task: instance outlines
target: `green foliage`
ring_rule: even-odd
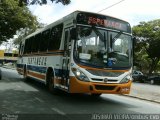
[[[48,0],[29,0],[31,1],[27,0],[19,0],[19,6],[28,5],[40,4],[39,5],[47,4]],[[63,3],[61,4],[66,5],[70,4],[71,1],[69,0],[50,0],[53,4],[53,2],[58,3]]]
[[[155,20],[147,22],[140,22],[140,24],[136,26],[133,27],[133,35],[136,39],[135,52],[135,56],[134,60],[135,65],[139,67],[139,68],[145,70],[143,71],[148,70],[149,73],[151,73],[157,69],[158,69],[157,66],[159,62],[160,58],[160,52],[159,48],[160,44],[160,19],[156,20]]]
[[[34,32],[36,30],[32,28],[23,28],[21,29],[18,31],[17,30],[17,34],[18,38],[14,39],[14,45],[17,46],[20,44],[21,40],[27,36],[28,35]],[[42,28],[46,25],[42,24],[38,24],[40,25],[36,28]]]
[[[39,25],[35,16],[33,16],[26,6],[21,7],[19,6],[18,5],[19,0],[2,0],[0,6],[0,42],[7,41],[7,39],[13,38],[13,34],[14,36],[18,30],[26,28],[30,29],[35,30]]]

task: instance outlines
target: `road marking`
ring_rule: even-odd
[[[39,98],[36,97],[34,98],[40,102],[45,102]]]
[[[66,115],[64,112],[56,108],[51,108],[52,110],[62,115]]]

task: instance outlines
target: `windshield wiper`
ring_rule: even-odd
[[[111,39],[113,44],[120,36],[123,32],[121,32],[117,33],[117,35],[113,38]]]
[[[120,36],[123,32],[119,32],[119,34],[118,32],[116,36],[113,37],[115,38],[112,38],[112,34],[110,34],[110,47],[112,51],[113,45],[113,44]]]
[[[99,32],[95,26],[92,26],[92,28],[96,34],[96,35],[100,37],[100,41],[101,39],[103,43],[104,41],[105,48],[106,50],[106,38],[105,31],[103,36],[101,33],[102,32]]]

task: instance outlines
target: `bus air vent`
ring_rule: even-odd
[[[103,79],[91,78],[93,81],[103,81]]]

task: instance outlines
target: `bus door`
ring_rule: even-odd
[[[71,46],[70,31],[69,29],[65,29],[65,33],[64,48],[63,60],[62,65],[62,83],[61,84],[67,87],[68,87],[69,73],[69,66],[70,58]]]

